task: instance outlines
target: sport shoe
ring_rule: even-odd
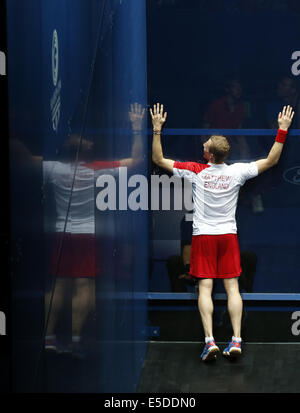
[[[46,337],[45,339],[45,343],[44,347],[45,351],[59,354],[70,353],[71,351],[69,349],[67,344],[62,343],[55,338],[56,337],[52,338]]]
[[[218,347],[217,345],[216,347],[215,341],[211,340],[212,341],[207,342],[201,355],[201,357],[202,361],[206,361],[215,360],[216,358],[216,353],[218,353],[220,351]]]
[[[241,350],[241,342],[239,341],[231,341],[228,346],[224,349],[223,354],[224,356],[231,357],[236,357],[240,355],[241,355],[242,351]]]
[[[46,338],[44,347],[45,351],[57,352],[57,342],[55,338]]]

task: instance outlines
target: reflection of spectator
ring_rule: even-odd
[[[242,100],[242,94],[243,90],[241,82],[236,78],[232,78],[226,82],[225,89],[225,95],[212,102],[208,107],[204,115],[203,122],[203,128],[220,129],[241,129],[250,115],[249,107],[249,103]],[[228,136],[230,142],[232,154],[237,159],[249,159],[249,152],[247,143],[245,137],[240,136],[238,137],[232,137]]]
[[[242,97],[243,89],[240,80],[236,78],[232,78],[227,81],[225,85],[225,95],[217,99],[210,104],[204,116],[203,128],[222,129],[239,129],[245,127],[249,127],[251,115],[253,108],[250,108],[250,103],[243,100]],[[228,140],[231,146],[231,154],[229,160],[240,161],[250,160],[250,149],[245,136],[232,136],[228,135]],[[253,213],[260,213],[264,211],[262,196],[262,189],[256,182],[249,195]],[[242,188],[242,193],[246,192],[246,188]]]
[[[174,255],[169,257],[167,261],[167,266],[169,279],[171,284],[171,288],[172,292],[187,292],[187,285],[195,285],[195,282],[189,274],[190,258],[192,235],[192,221],[186,221],[184,216],[180,225],[181,234],[181,255]]]
[[[225,90],[226,94],[212,102],[205,113],[204,118],[204,128],[229,129],[238,129],[242,127],[243,121],[246,115],[246,110],[244,102],[243,103],[241,99],[242,93],[242,87],[240,81],[237,79],[231,79],[226,83]]]
[[[241,267],[242,271],[239,279],[240,287],[247,293],[252,293],[253,291],[254,275],[255,277],[257,262],[257,256],[254,252],[250,251],[244,251],[242,252],[241,253]]]
[[[268,127],[272,129],[277,129],[277,122],[278,114],[281,110],[283,106],[289,105],[293,107],[295,112],[294,120],[295,124],[295,128],[299,128],[300,124],[300,97],[296,82],[294,78],[288,76],[284,76],[278,81],[276,92],[276,96],[274,100],[270,102],[267,106],[267,119]]]

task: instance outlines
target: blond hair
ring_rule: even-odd
[[[221,163],[225,161],[228,156],[230,149],[230,145],[226,137],[219,135],[212,135],[210,139],[211,143],[209,147],[209,152],[214,155],[215,161],[215,163]]]

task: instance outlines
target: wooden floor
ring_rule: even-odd
[[[205,363],[199,359],[203,348],[203,343],[173,342],[150,342],[139,386],[138,393],[271,393],[300,393],[300,343],[275,343],[267,344],[243,343],[243,355],[235,361],[231,361],[222,356],[221,352],[215,362]],[[227,343],[217,343],[221,351]]]

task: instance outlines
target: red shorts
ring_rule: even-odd
[[[98,271],[96,259],[96,240],[94,234],[82,234],[60,233],[56,233],[52,247],[52,253],[50,265],[50,272],[52,276],[54,275],[58,277],[69,278],[95,277]]]
[[[225,234],[223,235],[200,235],[192,237],[190,269],[190,275],[197,278],[232,278],[240,276],[241,272],[240,257],[240,252],[237,235],[235,234]]]

